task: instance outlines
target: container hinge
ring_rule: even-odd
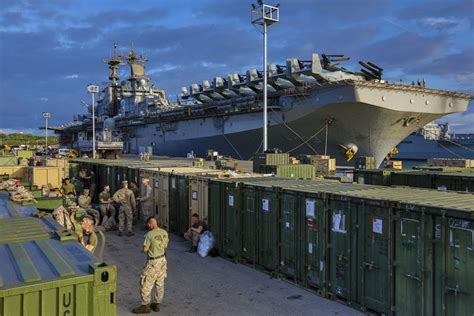
[[[404,274],[404,276],[410,279],[417,280],[415,281],[420,281],[420,278],[418,276],[410,274]]]
[[[452,288],[454,287],[446,287],[447,292],[453,292],[456,297],[459,294],[467,294],[466,292],[460,291],[459,286],[460,285],[456,285],[456,287]]]
[[[370,270],[374,269],[378,269],[381,267],[374,265],[374,263],[373,262],[367,263],[369,262],[363,262],[364,267]]]

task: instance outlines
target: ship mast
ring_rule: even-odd
[[[114,42],[114,51],[113,56],[112,58],[108,60],[104,60],[105,63],[109,65],[110,73],[109,77],[108,77],[111,81],[113,86],[117,85],[118,79],[119,81],[118,70],[118,66],[122,64],[123,64],[123,56],[118,54],[117,50],[117,46]]]

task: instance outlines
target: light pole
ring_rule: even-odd
[[[272,6],[264,4],[262,0],[258,0],[258,5],[252,4],[252,24],[257,25],[263,26],[263,44],[264,48],[263,55],[263,69],[264,73],[263,84],[263,146],[263,153],[267,150],[268,145],[267,124],[267,76],[268,78],[267,69],[267,28],[268,26],[279,22],[279,4]]]
[[[95,127],[95,104],[94,95],[99,92],[99,86],[90,84],[87,87],[87,91],[91,94],[92,102],[92,149],[93,159],[97,158],[96,157],[96,146]]]
[[[49,151],[48,150],[48,120],[51,116],[51,113],[49,112],[42,112],[43,116],[45,119],[45,152]]]

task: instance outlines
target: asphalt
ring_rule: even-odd
[[[201,258],[195,253],[189,253],[190,244],[181,237],[170,234],[170,244],[167,252],[168,268],[168,277],[165,283],[165,296],[158,314],[165,315],[344,315],[364,315],[340,303],[323,298],[283,280],[272,279],[269,275],[244,265],[234,263],[220,257],[211,257]],[[142,251],[142,246],[144,231],[136,229],[136,235],[132,237],[118,237],[116,232],[108,232],[104,255],[104,260],[117,265],[118,269],[117,294],[117,315],[132,315],[131,310],[140,304],[139,295],[139,276],[145,262],[145,255]]]

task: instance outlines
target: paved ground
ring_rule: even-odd
[[[362,315],[362,314],[339,303],[324,299],[284,281],[272,279],[266,274],[254,270],[247,266],[236,264],[219,257],[200,258],[196,253],[188,253],[189,245],[184,239],[174,235],[170,235],[170,245],[167,253],[168,263],[168,276],[165,287],[165,295],[160,314],[165,315]],[[139,276],[145,260],[145,255],[141,252],[144,232],[137,229],[135,237],[118,237],[115,232],[107,233],[107,245],[103,255],[106,261],[115,263],[118,267],[117,299],[118,305],[118,315],[131,315],[131,309],[139,305]]]

